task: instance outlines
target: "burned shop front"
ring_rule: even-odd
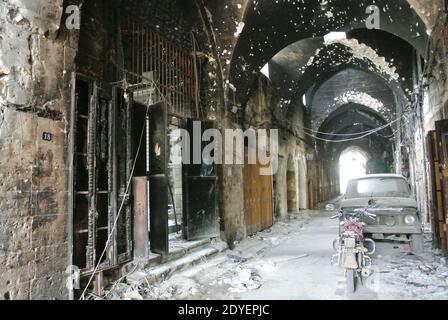
[[[80,270],[80,290],[74,290],[74,297],[81,297],[87,290],[100,294],[107,282],[117,276],[125,265],[133,261],[165,260],[171,251],[184,242],[217,239],[220,234],[218,203],[218,182],[216,166],[201,162],[185,161],[188,165],[175,160],[183,157],[182,138],[175,134],[180,128],[193,134],[193,121],[202,121],[202,130],[216,126],[213,121],[205,120],[199,101],[200,87],[198,76],[201,65],[193,51],[197,49],[194,32],[189,32],[189,38],[182,43],[170,40],[154,28],[138,19],[135,12],[130,11],[117,17],[117,11],[97,2],[87,6],[80,33],[80,41],[75,70],[72,77],[72,107],[70,115],[70,188],[69,197],[72,234],[72,264]]]

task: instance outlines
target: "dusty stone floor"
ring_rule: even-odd
[[[332,241],[337,235],[338,230],[337,221],[329,219],[330,215],[322,211],[307,211],[290,217],[287,221],[279,222],[271,229],[260,233],[238,244],[235,250],[223,252],[213,259],[176,274],[161,284],[134,288],[121,283],[108,295],[109,299],[253,299],[335,299],[339,300],[352,299],[448,299],[448,268],[443,258],[434,255],[429,248],[430,242],[426,243],[426,251],[421,257],[407,253],[403,244],[383,242],[377,244],[378,249],[373,258],[376,273],[353,294],[346,294],[344,270],[330,264],[330,259],[333,253]]]

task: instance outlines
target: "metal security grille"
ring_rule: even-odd
[[[168,112],[172,115],[186,117],[191,117],[195,112],[197,104],[197,95],[195,71],[195,60],[193,55],[186,52],[156,32],[131,19],[128,19],[122,29],[125,54],[125,69],[130,72],[128,81],[133,84],[148,84],[153,81],[157,88],[155,88],[159,101],[164,100],[168,106]],[[148,86],[143,86],[144,89],[134,92],[134,97],[135,101],[143,103],[148,95],[154,96],[154,92],[149,92]]]

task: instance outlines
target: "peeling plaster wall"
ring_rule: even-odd
[[[67,299],[65,270],[69,264],[67,234],[67,170],[66,153],[67,113],[70,73],[73,67],[74,53],[76,49],[76,37],[63,39],[59,33],[62,11],[62,0],[12,0],[0,2],[0,151],[0,237],[0,299]],[[53,134],[52,141],[42,140],[44,132]]]

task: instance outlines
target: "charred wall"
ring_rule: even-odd
[[[172,0],[160,2],[155,0],[135,1],[115,1],[100,0],[86,2],[82,8],[82,18],[80,35],[79,50],[76,60],[77,68],[79,72],[100,80],[111,82],[122,80],[122,75],[119,69],[123,68],[124,64],[123,47],[121,32],[127,23],[140,23],[160,34],[187,52],[192,52],[192,34],[198,18],[194,14],[192,6],[180,1]]]
[[[0,151],[0,245],[0,299],[63,299],[68,297],[65,285],[65,271],[69,263],[67,229],[67,163],[66,159],[67,133],[67,110],[70,87],[70,72],[73,68],[73,57],[77,47],[76,34],[69,36],[60,29],[63,8],[61,0],[21,0],[17,1],[1,1],[0,6],[0,46],[2,53],[0,57]]]
[[[119,57],[120,44],[119,43],[119,27],[117,19],[117,8],[109,1],[99,0],[97,1],[87,1],[82,8],[82,13],[81,26],[79,40],[79,50],[76,57],[76,64],[77,72],[99,80],[110,82],[118,81],[118,73],[116,66],[120,64]]]
[[[168,39],[188,52],[192,52],[193,48],[192,43],[192,32],[196,30],[199,18],[193,1],[167,0],[163,1],[151,0],[129,0],[125,1],[121,1],[118,9],[124,18],[123,12],[132,20],[140,21],[158,32]]]
[[[192,50],[192,31],[198,35],[198,58],[203,67],[200,71],[201,89],[201,104],[210,118],[217,120],[217,126],[224,128],[255,126],[280,129],[281,161],[274,191],[275,206],[278,217],[284,216],[287,209],[285,193],[287,162],[290,156],[302,158],[314,152],[313,148],[299,132],[306,118],[304,107],[299,104],[284,107],[279,94],[269,89],[269,84],[257,85],[247,106],[245,119],[242,114],[232,115],[230,109],[232,103],[219,96],[220,81],[225,82],[247,1],[210,1],[203,17],[199,17],[198,8],[189,2],[176,0],[118,1],[95,0],[84,3],[78,55],[78,32],[63,30],[63,0],[10,0],[0,2],[0,116],[0,231],[0,299],[67,299],[65,270],[70,263],[69,251],[67,190],[68,178],[67,147],[69,143],[70,75],[75,69],[75,54],[77,71],[104,81],[120,80],[114,65],[123,62],[119,38],[119,24],[123,11],[153,28],[189,52]],[[226,240],[230,243],[244,238],[243,168],[239,166],[222,166],[220,177],[221,207]],[[442,41],[435,41],[436,63],[430,85],[425,120],[428,129],[434,121],[447,115],[448,111],[446,49]],[[309,161],[307,181],[315,181],[312,204],[329,196],[335,180],[331,173],[324,177],[322,162],[317,158]],[[426,16],[428,6],[433,7],[433,1],[419,1],[419,15]],[[434,29],[434,39],[444,34],[444,27]],[[224,78],[220,80],[218,60],[224,68]],[[215,53],[211,48],[212,39],[217,39]],[[213,28],[207,28],[204,18],[211,21]]]

